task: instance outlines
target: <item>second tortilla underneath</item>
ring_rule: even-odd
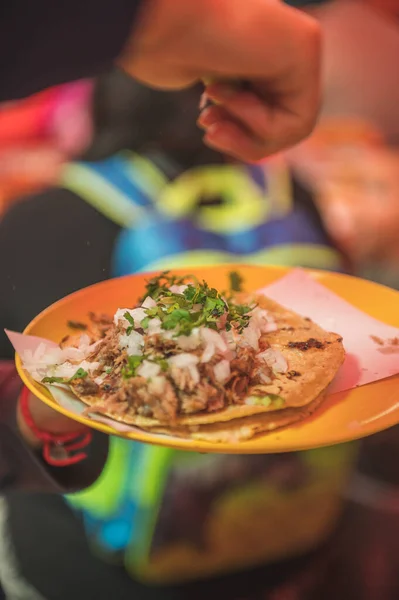
[[[223,423],[216,423],[200,426],[173,428],[154,428],[150,430],[155,433],[170,435],[183,438],[212,443],[229,443],[244,442],[256,436],[272,432],[305,419],[309,417],[317,409],[324,399],[325,394],[321,394],[305,407],[291,408],[283,410],[266,413],[262,415],[253,415]]]

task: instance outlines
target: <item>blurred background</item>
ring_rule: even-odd
[[[399,428],[394,428],[354,446],[249,463],[215,461],[188,465],[180,456],[168,466],[169,482],[159,503],[148,508],[158,523],[151,535],[151,552],[128,567],[134,579],[128,579],[115,567],[132,539],[130,517],[143,500],[135,498],[124,517],[118,517],[118,534],[105,538],[116,515],[100,515],[94,508],[99,497],[110,495],[114,482],[105,478],[96,489],[66,502],[79,512],[76,528],[69,526],[72,509],[41,497],[11,497],[6,511],[17,540],[16,554],[26,582],[12,585],[5,551],[0,549],[0,576],[7,598],[18,600],[64,600],[59,588],[49,581],[49,564],[69,593],[84,598],[142,598],[181,599],[220,595],[227,600],[397,600],[399,596]],[[79,81],[41,92],[33,97],[0,106],[0,236],[8,240],[7,256],[1,255],[2,293],[14,286],[12,300],[3,301],[8,327],[19,329],[43,307],[73,290],[108,276],[150,268],[175,266],[177,253],[185,250],[185,264],[213,262],[222,255],[227,262],[237,253],[232,240],[222,243],[242,218],[255,228],[258,198],[248,201],[249,188],[244,186],[234,210],[226,211],[221,190],[235,184],[230,170],[220,171],[221,184],[199,179],[194,208],[193,187],[180,176],[202,167],[236,166],[201,145],[201,133],[194,129],[201,89],[175,95],[150,93],[115,71],[95,81]],[[328,246],[330,253],[304,252],[302,265],[348,272],[399,289],[399,0],[316,0],[290,3],[306,9],[320,20],[325,36],[323,111],[313,135],[301,145],[258,166],[268,184],[268,199],[283,236],[292,243],[308,241],[286,218],[289,206],[300,206],[299,220],[317,247]],[[246,242],[244,259],[263,263],[296,264],[292,256],[274,243],[267,228],[259,229],[265,237],[261,249]],[[204,530],[209,526],[226,557],[218,570],[206,556]],[[143,206],[149,197],[159,211],[136,228],[132,227],[131,203]],[[55,527],[70,553],[47,556]],[[73,577],[84,567],[87,576],[73,590],[68,571],[56,572],[60,564],[69,564]],[[83,595],[82,582],[95,579],[104,592]],[[214,523],[210,516],[215,496],[222,516]],[[152,584],[170,578],[174,586],[153,591]],[[95,554],[80,540],[95,533]],[[100,559],[112,554],[112,567],[103,568]],[[43,525],[33,527],[42,518],[50,520],[52,533]],[[257,485],[255,496],[249,494],[249,486]],[[221,507],[228,490],[232,499]],[[50,249],[58,248],[50,262]]]

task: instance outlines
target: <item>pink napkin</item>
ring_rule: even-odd
[[[387,325],[362,312],[329,290],[303,271],[298,269],[260,291],[277,302],[303,316],[309,317],[316,323],[325,329],[336,333],[342,336],[347,355],[343,366],[329,389],[330,394],[347,390],[392,376],[399,373],[399,329]]]

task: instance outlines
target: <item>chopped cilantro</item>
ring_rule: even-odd
[[[133,318],[129,312],[127,311],[126,311],[123,316],[128,321],[130,325],[129,326],[126,330],[126,334],[129,335],[131,334],[135,327],[135,323]]]
[[[233,292],[242,292],[243,290],[243,278],[240,273],[236,271],[233,271],[229,273],[230,286],[230,291]]]
[[[161,358],[156,360],[157,364],[161,367],[162,372],[166,372],[168,369],[168,365],[169,367],[167,360]]]
[[[191,276],[182,277],[173,275],[166,271],[154,277],[147,282],[145,297],[149,296],[157,302],[157,306],[146,310],[147,318],[141,322],[142,329],[147,329],[150,318],[158,318],[161,322],[161,328],[165,330],[174,331],[176,336],[184,335],[189,336],[193,329],[202,326],[217,330],[221,319],[223,318],[223,327],[230,331],[233,327],[240,333],[249,323],[250,318],[249,314],[253,307],[245,305],[236,304],[231,295],[227,302],[216,289],[211,287],[204,281],[200,282]],[[237,273],[232,273],[231,278],[233,287],[237,290],[242,285],[242,277]],[[181,293],[172,292],[170,287],[183,285],[187,286]]]
[[[191,324],[191,314],[188,310],[180,309],[174,309],[164,317],[162,324],[162,328],[166,330],[170,330],[175,329],[178,325],[180,328],[186,324]]]
[[[42,383],[46,383],[50,384],[55,383],[59,383],[68,384],[77,379],[82,379],[88,376],[88,372],[81,368],[79,368],[72,377],[68,379],[61,377],[46,377],[42,379]]]
[[[147,316],[147,317],[142,320],[140,324],[143,330],[147,329],[149,325],[150,317]]]
[[[122,376],[126,379],[136,376],[136,372],[138,367],[141,365],[145,358],[143,355],[131,355],[133,356],[128,356],[128,363],[122,370]]]

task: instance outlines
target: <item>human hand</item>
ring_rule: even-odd
[[[56,435],[72,433],[80,434],[85,432],[88,428],[56,411],[33,395],[29,393],[28,405],[31,416],[38,429]],[[40,449],[43,443],[34,433],[27,423],[22,413],[21,406],[21,401],[19,401],[17,411],[17,424],[22,437],[33,449]]]
[[[216,104],[205,109],[199,118],[199,125],[205,129],[204,141],[211,147],[245,161],[255,161],[295,144],[311,133],[316,120],[320,101],[320,29],[316,22],[305,14],[276,0],[172,0],[153,0],[145,2],[139,25],[119,61],[120,66],[134,77],[150,86],[165,89],[180,89],[191,85],[199,80],[219,81],[206,87],[207,94]],[[233,84],[238,81],[245,81],[245,91]]]

